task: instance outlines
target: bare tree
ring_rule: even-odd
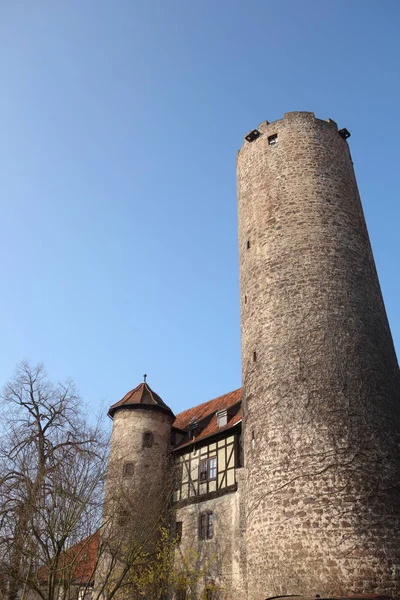
[[[0,559],[3,574],[2,593],[6,600],[15,600],[19,594],[34,591],[44,600],[55,600],[61,580],[65,585],[73,576],[80,556],[70,556],[68,548],[97,530],[101,522],[102,493],[107,453],[107,440],[99,424],[90,427],[83,417],[80,398],[72,382],[57,385],[49,381],[42,365],[33,367],[26,361],[18,366],[14,377],[5,387],[2,394],[3,429],[0,442]]]
[[[107,471],[107,491],[103,514],[103,518],[96,571],[96,584],[92,600],[111,600],[117,593],[119,598],[123,598],[127,593],[132,599],[137,591],[135,587],[140,578],[140,574],[147,572],[156,559],[161,535],[166,543],[164,533],[169,523],[169,506],[172,495],[174,482],[169,457],[159,458],[163,464],[159,465],[162,478],[149,477],[145,480],[125,477],[121,469],[120,461],[115,457],[119,455],[114,445],[114,458],[110,461]]]
[[[209,561],[182,551],[170,530],[171,515],[169,509],[174,483],[173,470],[166,455],[162,470],[166,478],[136,486],[128,479],[121,476],[121,464],[108,463],[108,443],[100,422],[90,427],[83,415],[81,399],[72,383],[56,384],[49,381],[42,365],[33,367],[24,361],[18,366],[15,376],[5,387],[2,394],[2,426],[0,444],[0,600],[52,600],[80,598],[90,595],[93,600],[107,600],[142,597],[144,593],[155,600],[167,593],[194,590],[200,576],[208,570]],[[106,476],[112,491],[104,507],[104,485]]]

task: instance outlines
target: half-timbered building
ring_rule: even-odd
[[[181,540],[183,554],[189,548],[194,548],[200,563],[207,567],[204,585],[208,583],[207,578],[213,584],[232,593],[233,588],[239,595],[244,579],[244,563],[243,490],[243,459],[241,438],[242,424],[241,401],[241,389],[232,392],[180,413],[174,422],[172,428],[172,454],[174,458],[175,482],[172,507],[176,523],[176,530]]]
[[[106,488],[106,506],[111,506],[117,483],[122,482],[133,503],[140,505],[140,510],[130,513],[130,521],[138,518],[137,531],[142,531],[144,523],[153,521],[161,507],[155,507],[164,490],[168,489],[169,519],[179,541],[176,551],[176,560],[190,556],[192,562],[198,564],[202,572],[198,582],[199,587],[223,590],[231,597],[233,588],[238,598],[243,587],[245,562],[244,553],[243,465],[241,436],[242,428],[241,393],[239,389],[184,411],[175,417],[170,409],[150,387],[147,382],[143,382],[111,407],[108,414],[113,420],[109,473]]]

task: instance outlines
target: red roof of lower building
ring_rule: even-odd
[[[196,422],[199,426],[195,431],[195,437],[189,440],[184,438],[176,448],[180,448],[218,433],[227,430],[239,424],[242,418],[241,407],[242,390],[238,389],[186,410],[178,414],[172,426],[180,430],[188,430],[190,423]],[[71,547],[62,554],[59,561],[60,567],[55,579],[61,580],[66,576],[77,584],[89,584],[93,583],[100,541],[100,531],[97,532]],[[139,404],[154,403],[169,410],[160,397],[151,390],[147,383],[143,383],[127,394],[122,400],[111,406],[109,413],[112,417],[117,409]],[[227,410],[227,425],[218,428],[217,412],[222,410]],[[44,583],[50,573],[47,565],[40,568],[39,577]]]
[[[54,575],[57,581],[63,581],[67,580],[76,584],[93,584],[94,578],[100,539],[100,532],[98,531],[63,552],[60,556]],[[39,570],[39,580],[44,583],[50,574],[50,567],[46,565]]]
[[[189,426],[194,423],[197,423],[197,428],[193,430],[193,439],[184,439],[175,447],[182,447],[210,436],[230,428],[238,424],[242,418],[241,405],[242,389],[238,389],[179,413],[173,423],[173,427],[182,430],[189,430]],[[217,412],[227,409],[227,424],[222,427],[218,426]]]

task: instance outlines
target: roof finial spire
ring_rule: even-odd
[[[146,382],[147,374],[146,373],[143,375],[144,381],[145,384]]]

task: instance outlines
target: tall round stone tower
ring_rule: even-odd
[[[113,420],[112,436],[104,502],[102,538],[109,548],[102,559],[96,585],[100,587],[108,572],[110,560],[117,560],[126,553],[151,552],[158,537],[160,522],[170,501],[172,489],[172,473],[168,458],[170,446],[171,425],[175,418],[171,410],[145,381],[110,407],[108,414]]]
[[[347,141],[348,130],[339,130],[333,121],[316,119],[313,113],[294,111],[275,123],[264,122],[247,136],[238,156],[239,243],[241,302],[242,360],[244,395],[244,448],[247,483],[246,516],[248,599],[260,600],[277,594],[375,592],[400,593],[400,398],[399,371],[368,236]]]

